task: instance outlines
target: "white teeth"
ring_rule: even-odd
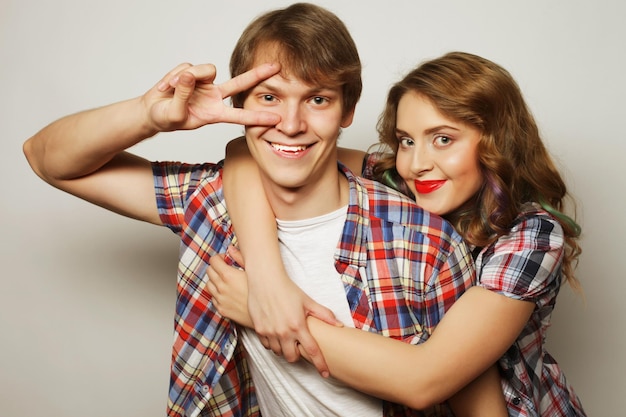
[[[295,152],[304,151],[306,148],[306,146],[290,146],[273,143],[272,142],[271,146],[278,151],[291,152]]]

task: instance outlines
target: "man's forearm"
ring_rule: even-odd
[[[136,98],[67,116],[52,123],[27,140],[24,146],[24,152],[34,171],[45,180],[52,183],[56,180],[67,180],[87,175],[97,170],[122,151],[157,133],[156,129],[150,125],[140,98]]]

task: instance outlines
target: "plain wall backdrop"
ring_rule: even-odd
[[[31,172],[21,150],[22,142],[51,121],[70,113],[140,95],[180,62],[217,64],[219,83],[228,78],[228,57],[241,31],[258,13],[289,4],[285,1],[254,1],[64,0],[0,0],[0,112],[2,193],[0,199],[0,415],[7,417],[42,415],[53,417],[164,416],[168,384],[174,308],[178,239],[171,231],[119,217],[50,187]],[[579,204],[578,218],[583,227],[583,252],[577,272],[585,293],[584,299],[563,288],[548,336],[549,349],[563,367],[590,416],[623,416],[626,366],[623,355],[626,351],[625,208],[626,146],[624,125],[626,6],[622,1],[529,0],[524,2],[482,1],[341,1],[320,1],[346,22],[359,48],[364,68],[364,91],[353,126],[344,130],[341,145],[365,149],[377,140],[374,127],[389,86],[417,63],[455,49],[480,54],[506,67],[519,83],[551,150]],[[240,126],[220,125],[183,133],[163,134],[137,146],[135,151],[148,159],[197,161],[221,160],[226,141],[242,133]]]

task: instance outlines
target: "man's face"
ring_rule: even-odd
[[[349,126],[352,121],[353,111],[344,116],[342,101],[342,92],[340,88],[309,85],[298,79],[281,73],[273,76],[252,89],[243,104],[244,109],[274,112],[282,118],[276,126],[246,126],[246,135],[248,146],[260,169],[266,188],[270,187],[276,192],[288,191],[309,192],[316,190],[328,190],[327,187],[337,187],[337,140],[341,128]],[[269,61],[257,59],[256,65]]]

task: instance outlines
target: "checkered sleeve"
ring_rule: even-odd
[[[564,252],[564,241],[562,228],[559,223],[546,214],[535,214],[522,217],[508,235],[501,237],[487,253],[478,265],[480,280],[480,285],[490,290],[498,292],[508,297],[521,300],[534,301],[542,299],[544,295],[560,285],[560,274],[555,273],[562,263]]]
[[[217,165],[211,164],[201,164],[195,165],[172,162],[154,162],[152,165],[157,206],[161,220],[165,226],[169,228],[175,233],[180,234],[184,223],[184,215],[186,202],[191,194],[195,191],[203,177],[205,177],[207,172],[217,170]]]

